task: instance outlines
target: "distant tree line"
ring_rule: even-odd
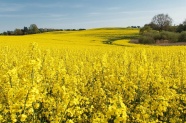
[[[140,28],[140,26],[128,26],[130,27],[126,27],[129,28]]]
[[[186,42],[186,20],[184,20],[181,24],[177,25],[172,25],[173,19],[167,14],[158,14],[153,17],[152,20],[149,24],[145,24],[140,30],[140,34],[139,43],[146,44],[163,43],[171,43],[182,42]]]
[[[23,35],[34,34],[47,32],[58,31],[78,31],[87,30],[83,28],[77,29],[57,29],[43,28],[38,28],[36,24],[32,24],[28,27],[24,27],[23,29],[19,29],[17,28],[13,31],[6,31],[2,33],[0,33],[2,35]]]

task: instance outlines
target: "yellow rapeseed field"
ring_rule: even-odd
[[[83,31],[65,31],[23,36],[0,36],[0,123],[66,123],[129,123],[133,122],[138,123],[155,123],[159,122],[182,123],[186,122],[186,47],[182,46],[150,46],[128,43],[131,37],[137,36],[139,30],[135,29],[111,28],[105,29],[94,29]]]

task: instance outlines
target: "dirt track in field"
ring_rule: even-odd
[[[149,45],[162,46],[186,46],[186,42],[178,42],[176,43],[163,43],[149,44]],[[129,42],[132,43],[139,44],[138,40],[136,39],[134,39]]]

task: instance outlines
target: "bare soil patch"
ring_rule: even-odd
[[[171,43],[167,41],[163,41],[165,42],[158,42],[154,44],[150,44],[150,45],[163,46],[186,46],[186,42],[181,42]],[[138,39],[131,39],[129,43],[132,43],[139,44],[139,43]]]

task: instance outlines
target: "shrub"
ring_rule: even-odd
[[[144,26],[144,27],[140,29],[140,34],[141,34],[152,31],[152,28],[149,26]]]
[[[160,39],[160,35],[158,31],[152,30],[151,31],[143,33],[143,34],[139,39],[139,43],[146,44],[150,44],[155,43],[155,41]]]
[[[168,41],[173,43],[178,41],[178,39],[179,35],[176,33],[167,31],[163,31],[159,34],[161,35],[161,39],[164,40],[168,40]]]
[[[139,43],[148,44],[156,43],[157,40],[160,40],[164,42],[166,40],[169,42],[173,43],[178,42],[179,36],[179,34],[174,32],[164,31],[160,32],[153,30],[152,30],[148,32],[144,32],[140,38],[139,41]],[[180,39],[180,40],[184,40],[182,39],[184,38]],[[182,37],[184,37],[183,35]]]
[[[156,40],[161,40],[161,36],[159,32],[158,33],[156,32],[154,33],[153,34],[153,38],[156,42]]]
[[[155,39],[154,41],[153,37],[147,36],[141,36],[139,39],[139,43],[146,44],[151,44],[155,43]]]
[[[155,40],[157,40],[161,38],[160,33],[158,31],[152,30],[149,32],[147,32],[143,33],[143,36],[151,37]]]
[[[179,37],[179,40],[177,41],[182,42],[186,42],[186,31],[185,31],[181,32],[181,33]]]

